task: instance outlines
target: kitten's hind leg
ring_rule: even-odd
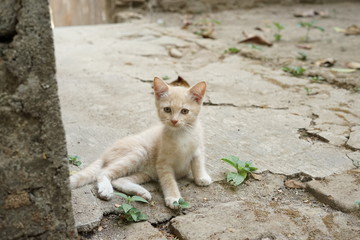
[[[121,192],[123,192],[129,195],[135,195],[140,196],[149,201],[150,201],[152,197],[150,193],[143,187],[138,184],[140,184],[145,183],[151,181],[151,177],[148,174],[144,173],[136,173],[136,174],[121,178],[112,181],[112,184],[115,189]]]

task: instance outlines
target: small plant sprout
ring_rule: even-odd
[[[256,44],[248,44],[249,47],[253,49],[259,50],[259,51],[263,50],[263,48]]]
[[[296,58],[301,61],[306,61],[307,59],[307,54],[302,52],[298,52],[298,56],[297,54]]]
[[[178,206],[180,210],[182,209],[186,209],[191,207],[190,203],[186,202],[183,198],[181,198],[177,201],[174,201],[173,204],[174,206]]]
[[[236,186],[240,185],[247,177],[249,173],[251,173],[257,170],[257,168],[253,166],[251,162],[244,162],[240,161],[238,157],[234,156],[230,156],[226,157],[221,159],[221,160],[229,164],[235,168],[237,172],[231,172],[227,173],[227,182],[228,182],[233,185]]]
[[[285,72],[287,72],[293,75],[294,76],[300,76],[304,74],[305,70],[303,67],[296,66],[292,67],[286,66],[281,69]]]
[[[356,201],[355,204],[360,207],[360,201]]]
[[[68,157],[69,163],[70,163],[76,166],[80,166],[82,163],[79,159],[80,157],[76,155],[69,155]]]
[[[285,27],[281,24],[277,22],[273,22],[274,25],[277,31],[274,35],[274,39],[277,41],[280,41],[282,37],[281,33],[280,35],[281,30],[285,29],[283,28]]]
[[[139,202],[148,203],[148,201],[143,198],[139,196],[128,196],[125,194],[117,192],[115,192],[115,194],[126,199],[127,203],[124,203],[120,205],[117,209],[121,212],[125,220],[129,222],[136,222],[143,221],[148,219],[148,216],[144,214],[138,209],[134,207],[129,203],[134,202]]]
[[[326,81],[326,79],[324,77],[317,75],[313,76],[310,77],[311,82],[316,83],[322,83]]]
[[[161,78],[164,80],[169,80],[170,78],[170,77],[166,75]]]
[[[309,34],[312,29],[316,29],[323,32],[325,31],[325,29],[319,26],[315,25],[315,22],[313,21],[311,22],[302,22],[298,23],[298,26],[306,29],[306,33],[304,39],[307,43],[309,40]]]
[[[240,50],[239,49],[234,47],[232,47],[228,48],[226,51],[225,49],[225,53],[234,54],[236,54],[240,52]]]

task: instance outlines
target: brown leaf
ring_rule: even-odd
[[[326,11],[317,11],[313,9],[312,9],[299,13],[295,13],[294,16],[297,17],[313,17],[317,16],[324,17],[328,17],[329,15],[330,14]]]
[[[176,86],[182,86],[186,88],[189,88],[190,86],[187,81],[186,81],[180,76],[178,76],[177,80],[174,81],[169,84],[169,85]]]
[[[263,177],[261,175],[253,173],[251,173],[251,177],[254,178],[254,179],[259,181],[262,180]]]
[[[360,35],[360,28],[356,25],[352,25],[348,27],[345,30],[345,35]]]
[[[332,58],[328,58],[324,59],[321,59],[316,61],[315,64],[316,66],[321,67],[331,67],[335,64],[336,60]]]
[[[296,17],[314,17],[316,15],[316,11],[313,9],[309,9],[311,10],[307,10],[299,13],[300,12],[294,13],[295,18]]]
[[[312,46],[311,45],[299,44],[297,45],[296,46],[296,47],[307,50],[311,50],[312,48]]]
[[[299,181],[292,179],[287,180],[285,182],[285,186],[291,188],[300,189],[304,189],[306,187],[305,184]]]
[[[239,43],[253,43],[261,45],[270,46],[268,47],[272,46],[272,43],[269,42],[262,37],[257,35],[252,36],[248,36],[246,33],[242,33],[245,35],[246,39],[239,41]]]
[[[349,62],[345,65],[349,68],[354,69],[360,69],[360,63],[356,62]]]

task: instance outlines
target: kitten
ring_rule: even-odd
[[[212,181],[205,168],[205,157],[203,144],[201,123],[198,118],[206,88],[206,82],[201,82],[190,88],[179,86],[170,86],[155,76],[153,83],[156,107],[159,118],[162,124],[149,129],[139,134],[126,137],[118,141],[104,153],[102,157],[91,164],[86,168],[70,177],[70,184],[73,189],[97,180],[98,193],[100,198],[108,200],[112,197],[114,188],[129,195],[138,195],[151,201],[151,194],[139,184],[151,181],[159,181],[165,198],[165,205],[173,209],[177,207],[172,204],[182,198],[176,180],[186,176],[191,168],[195,183],[200,186],[208,186]]]

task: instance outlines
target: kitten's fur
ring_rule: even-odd
[[[208,186],[212,181],[205,168],[205,159],[202,135],[202,128],[198,118],[206,88],[206,82],[201,82],[190,88],[178,86],[170,86],[158,78],[154,78],[154,85],[155,101],[159,118],[163,124],[147,130],[137,135],[129,136],[117,141],[111,148],[106,151],[102,157],[91,164],[83,170],[71,176],[70,181],[72,189],[97,180],[99,197],[106,200],[111,198],[113,191],[113,187],[119,191],[132,195],[139,195],[150,201],[152,195],[144,188],[140,184],[153,180],[159,181],[165,198],[166,205],[171,208],[176,208],[173,203],[181,198],[176,179],[186,176],[191,168],[195,183],[201,186]]]

